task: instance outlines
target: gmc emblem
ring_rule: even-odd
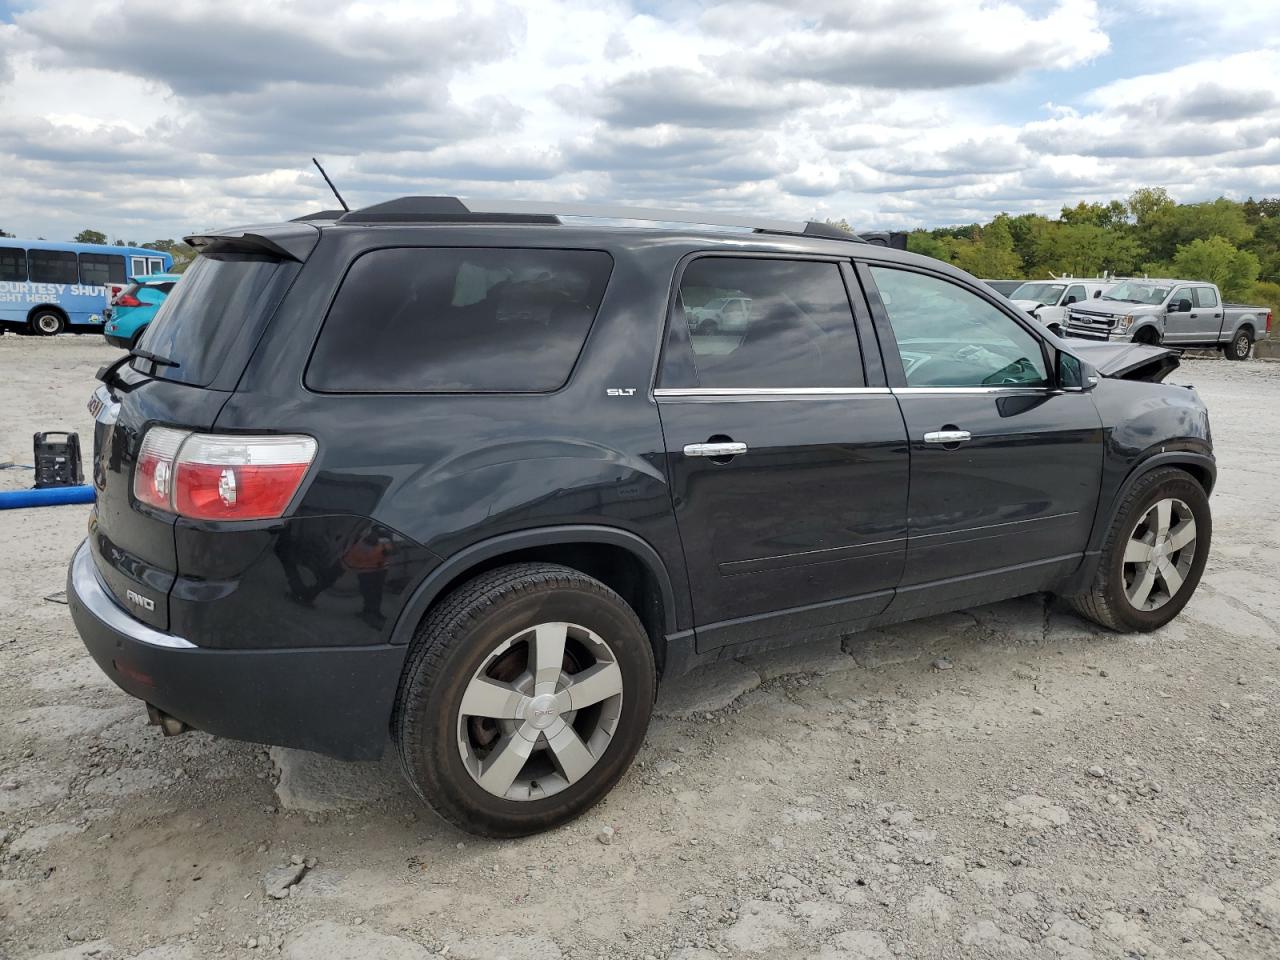
[[[131,602],[140,606],[144,609],[150,612],[154,612],[155,608],[155,601],[140,595],[130,588],[126,593],[126,599]]]

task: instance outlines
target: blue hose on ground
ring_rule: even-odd
[[[8,509],[52,505],[91,503],[96,499],[93,487],[88,485],[57,487],[0,492],[0,509]]]

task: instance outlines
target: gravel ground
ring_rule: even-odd
[[[41,598],[62,589],[65,564],[85,528],[85,506],[0,512],[0,957],[187,959],[281,954],[293,958],[649,958],[776,957],[1278,958],[1280,950],[1280,605],[1275,596],[1280,522],[1270,497],[1280,465],[1280,364],[1188,361],[1174,379],[1196,383],[1211,408],[1221,470],[1212,554],[1200,591],[1177,622],[1150,637],[1108,635],[1040,598],[1026,598],[718,668],[667,686],[638,764],[606,802],[566,829],[516,842],[482,842],[441,825],[411,797],[390,763],[353,765],[194,734],[167,740],[145,725],[141,706],[106,682],[80,647],[65,606]],[[42,341],[0,337],[0,458],[29,462],[32,431],[69,426],[89,442],[88,396],[94,369],[117,353],[88,337]],[[0,488],[28,486],[29,473],[0,470]]]

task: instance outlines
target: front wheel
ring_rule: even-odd
[[[466,831],[494,837],[522,836],[561,825],[581,814],[607,794],[629,767],[645,736],[657,686],[652,646],[635,612],[611,588],[571,568],[548,563],[521,563],[488,572],[456,588],[427,616],[415,637],[397,699],[392,728],[404,772],[414,789],[439,816]]]
[[[1224,349],[1224,353],[1227,359],[1239,361],[1247,360],[1251,354],[1253,339],[1251,332],[1244,328],[1236,334],[1232,340]]]
[[[44,336],[53,336],[59,334],[65,329],[66,323],[64,317],[56,311],[50,310],[41,310],[31,317],[30,326],[32,334]]]
[[[1139,478],[1125,495],[1106,538],[1095,579],[1088,593],[1067,599],[1085,617],[1119,632],[1148,632],[1168,624],[1188,602],[1200,580],[1211,545],[1212,521],[1207,495],[1199,483],[1184,470],[1161,467]]]

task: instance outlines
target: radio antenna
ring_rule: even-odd
[[[344,211],[349,212],[349,207],[328,175],[318,160],[314,156],[312,159],[314,164],[317,168],[337,199]]]

